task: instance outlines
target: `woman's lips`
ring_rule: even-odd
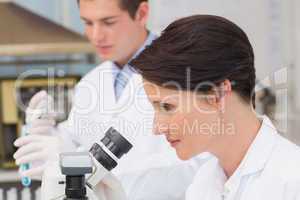
[[[176,139],[172,140],[174,139],[167,139],[171,146],[174,148],[177,146],[178,146],[178,145],[180,142],[180,140]]]

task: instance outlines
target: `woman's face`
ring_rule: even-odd
[[[172,89],[168,89],[164,87],[161,87],[146,80],[144,80],[144,87],[150,101],[154,107],[155,111],[155,117],[153,130],[155,134],[161,134],[165,135],[167,140],[173,148],[174,147],[179,158],[185,160],[203,152],[208,151],[215,138],[215,133],[218,133],[218,109],[214,103],[209,103],[209,96],[189,91],[184,91]]]

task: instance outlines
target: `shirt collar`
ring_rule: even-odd
[[[262,120],[262,124],[257,135],[237,170],[235,172],[229,179],[225,185],[229,187],[237,181],[238,181],[244,176],[256,173],[264,169],[265,166],[269,159],[274,147],[275,147],[276,141],[277,133],[276,129],[269,118],[267,116],[263,116]]]

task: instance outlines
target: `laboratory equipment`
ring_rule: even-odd
[[[90,149],[88,154],[92,162],[93,170],[91,171],[89,159],[87,157],[87,153],[78,152],[70,153],[64,153],[60,154],[60,162],[59,164],[60,168],[57,167],[58,163],[53,163],[46,168],[43,178],[42,191],[42,199],[64,199],[68,200],[72,199],[82,199],[86,200],[86,193],[96,196],[102,195],[102,188],[98,189],[98,184],[102,181],[104,177],[108,175],[112,169],[113,169],[118,165],[118,161],[124,154],[128,153],[132,147],[132,144],[115,129],[111,127],[106,132],[100,142],[94,144]],[[85,178],[84,174],[91,173],[89,177]],[[87,192],[84,191],[87,185]]]
[[[24,125],[23,124],[21,136],[25,136],[29,134],[28,129],[33,121],[37,119],[42,119],[48,117],[48,113],[53,111],[54,104],[54,100],[52,96],[47,95],[47,98],[46,98],[37,105],[36,110],[32,111],[32,113],[28,114],[31,117],[27,117],[26,120],[26,125]],[[30,178],[25,176],[21,178],[22,185],[27,187],[30,186],[31,182],[31,180]],[[29,169],[30,168],[30,164],[28,163],[24,164],[21,164],[20,167],[20,171],[25,171]]]

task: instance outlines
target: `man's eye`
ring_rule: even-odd
[[[86,21],[84,21],[85,25],[90,26],[92,26],[92,22]]]
[[[115,24],[117,22],[113,21],[106,21],[103,23],[107,26],[111,26]]]

